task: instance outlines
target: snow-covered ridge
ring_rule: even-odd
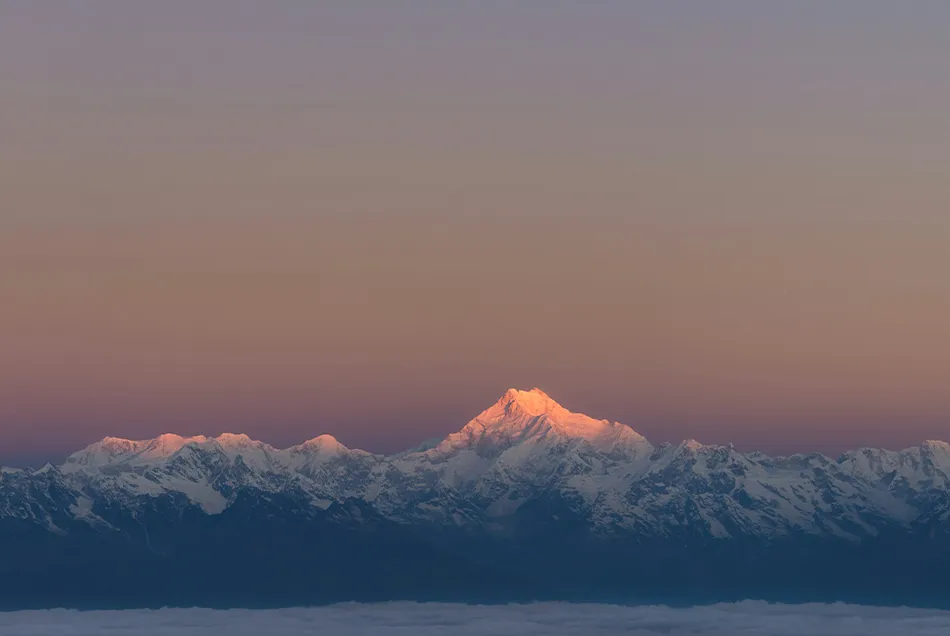
[[[282,450],[240,434],[189,437],[167,434],[146,441],[108,437],[72,455],[60,467],[47,466],[38,471],[3,471],[0,475],[0,514],[31,519],[53,530],[69,517],[89,524],[107,524],[96,512],[104,502],[135,512],[159,496],[183,499],[211,515],[226,511],[240,493],[275,494],[296,499],[304,509],[323,510],[337,502],[360,500],[396,522],[471,525],[490,529],[519,512],[525,503],[542,498],[559,500],[598,534],[633,533],[658,537],[693,531],[716,538],[744,535],[773,536],[800,532],[860,538],[897,526],[907,527],[950,499],[950,445],[932,440],[906,450],[858,449],[834,459],[818,454],[772,457],[757,452],[742,454],[730,446],[704,445],[694,440],[655,447],[629,426],[568,411],[541,390],[511,390],[458,431],[439,441],[388,457],[348,448],[327,434]],[[51,493],[45,500],[35,501],[37,491]]]
[[[539,388],[528,390],[509,389],[496,403],[474,418],[460,430],[439,441],[431,440],[424,447],[409,454],[468,445],[479,439],[517,442],[546,437],[586,441],[602,450],[622,444],[653,452],[654,448],[644,437],[628,426],[621,423],[595,419],[586,415],[569,411]],[[202,448],[219,448],[230,454],[246,456],[256,451],[265,451],[278,457],[313,452],[332,454],[355,453],[379,457],[366,451],[346,447],[330,434],[323,434],[285,449],[279,449],[243,434],[224,433],[216,437],[188,436],[167,433],[152,439],[141,440],[107,437],[69,456],[60,469],[95,468],[110,464],[135,464],[160,463],[187,446]],[[746,453],[750,457],[784,460],[799,458],[821,458],[828,462],[854,462],[857,456],[870,454],[895,458],[922,453],[950,463],[950,443],[927,439],[920,446],[898,451],[864,448],[846,452],[836,460],[818,453],[773,458],[757,451]],[[685,450],[696,451],[705,448],[723,448],[717,445],[705,445],[693,438],[678,445]],[[2,468],[9,472],[17,469]]]
[[[539,388],[528,391],[509,389],[498,402],[471,421],[457,433],[450,435],[441,442],[443,448],[462,445],[476,437],[491,439],[525,440],[538,437],[584,440],[601,449],[609,449],[619,445],[639,446],[649,452],[653,448],[642,436],[623,424],[595,419],[567,410]],[[71,471],[115,465],[138,466],[161,463],[187,447],[224,450],[225,454],[247,458],[265,453],[277,459],[312,452],[331,454],[351,453],[372,454],[358,449],[349,449],[331,435],[324,434],[285,449],[278,449],[266,443],[254,440],[244,434],[224,433],[216,437],[194,436],[189,437],[167,433],[152,439],[141,440],[107,437],[69,456],[61,469]]]
[[[110,466],[143,467],[163,464],[183,451],[194,449],[213,452],[218,451],[234,459],[239,456],[245,461],[276,461],[292,455],[309,452],[337,454],[350,451],[330,435],[323,435],[284,450],[279,450],[263,442],[257,441],[244,434],[225,433],[215,437],[196,436],[186,437],[170,433],[166,433],[153,439],[143,440],[131,440],[113,437],[107,437],[69,456],[61,468],[65,473],[91,469],[97,470]]]

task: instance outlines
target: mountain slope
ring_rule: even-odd
[[[32,473],[6,473],[3,491],[11,515],[18,504],[38,512],[67,499],[76,519],[96,520],[90,504],[106,502],[134,509],[150,498],[173,494],[209,514],[221,514],[241,489],[272,493],[295,490],[311,505],[321,509],[351,499],[361,499],[395,522],[486,525],[513,515],[527,501],[556,491],[596,532],[664,536],[686,532],[718,537],[754,535],[773,536],[799,532],[855,538],[875,535],[894,526],[908,527],[946,495],[950,481],[950,445],[929,440],[917,448],[894,451],[861,448],[834,460],[818,454],[780,458],[740,453],[730,446],[706,446],[692,440],[656,448],[629,426],[570,412],[540,390],[512,390],[458,431],[429,448],[386,457],[347,448],[327,434],[282,451],[235,433],[214,438],[167,435],[142,441],[107,438],[70,456],[62,466]],[[37,493],[52,479],[57,494],[47,499]],[[55,516],[51,511],[26,514],[40,523]],[[36,494],[44,505],[26,505],[30,493]]]
[[[169,434],[143,441],[107,438],[70,456],[62,466],[30,471],[0,471],[0,556],[9,558],[7,574],[15,577],[41,565],[54,569],[84,558],[115,558],[178,563],[188,554],[232,542],[288,542],[331,541],[350,535],[365,554],[377,554],[372,571],[384,566],[387,542],[396,537],[418,555],[455,562],[475,578],[488,571],[507,580],[528,578],[537,591],[551,581],[622,586],[634,585],[627,577],[610,574],[619,563],[651,582],[754,580],[767,564],[779,564],[792,578],[809,576],[805,565],[849,557],[849,575],[867,582],[875,577],[858,554],[877,546],[876,558],[890,574],[924,561],[923,549],[950,556],[950,445],[933,441],[902,451],[859,449],[833,459],[818,454],[775,457],[689,441],[655,447],[628,426],[573,413],[536,388],[530,391],[512,390],[458,431],[439,441],[399,455],[382,456],[347,448],[326,434],[285,450],[240,435],[185,437]],[[567,568],[562,572],[548,572],[552,555]],[[882,561],[884,554],[901,554],[903,559]],[[300,544],[300,555],[312,548]]]

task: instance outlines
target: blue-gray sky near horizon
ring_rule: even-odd
[[[392,451],[456,429],[510,386],[539,386],[571,408],[629,423],[655,442],[692,438],[778,452],[870,445],[907,446],[926,438],[950,438],[950,163],[950,4],[943,2],[421,2],[93,1],[0,3],[0,461],[53,457],[108,434],[130,437],[239,430],[281,446],[328,431],[349,445]]]

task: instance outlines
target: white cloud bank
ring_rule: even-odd
[[[559,603],[501,606],[475,606],[431,603],[349,604],[326,607],[277,610],[231,610],[181,609],[87,612],[59,610],[0,613],[0,634],[7,636],[194,636],[225,634],[229,636],[355,636],[359,635],[390,636],[613,636],[617,635],[652,636],[943,636],[950,634],[950,612],[899,608],[880,608],[845,605],[776,605],[747,601],[741,603],[689,608],[637,607]]]

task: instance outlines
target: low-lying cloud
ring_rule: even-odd
[[[0,634],[7,636],[201,636],[212,634],[235,636],[298,636],[314,634],[325,636],[429,636],[449,634],[453,636],[611,636],[619,634],[641,636],[943,636],[950,633],[950,611],[867,607],[841,604],[779,605],[747,601],[739,603],[687,608],[557,603],[498,606],[426,603],[347,604],[326,607],[276,610],[232,610],[178,609],[80,612],[65,610],[29,611],[0,614]]]

